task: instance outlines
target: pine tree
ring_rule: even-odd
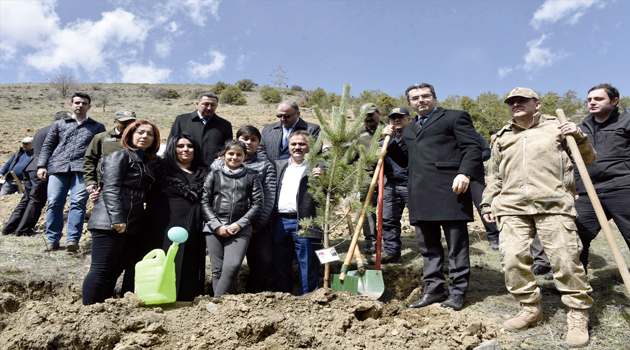
[[[371,180],[370,171],[378,158],[377,154],[379,145],[377,136],[373,138],[369,149],[357,144],[358,137],[365,130],[364,124],[365,114],[361,115],[348,125],[347,118],[349,106],[351,84],[345,84],[339,106],[333,106],[331,110],[330,119],[325,118],[317,105],[313,108],[322,130],[317,141],[309,140],[311,151],[306,155],[306,159],[311,165],[324,164],[324,175],[316,178],[313,174],[309,174],[309,192],[317,204],[317,217],[301,220],[300,226],[304,228],[299,234],[303,234],[308,230],[323,230],[323,243],[325,248],[329,247],[328,237],[331,231],[340,225],[345,225],[347,212],[361,212],[364,208],[359,194],[365,191]],[[329,287],[329,264],[326,264],[324,287]],[[320,152],[324,141],[331,146],[327,152]],[[374,135],[380,135],[381,125]],[[365,212],[371,212],[375,208],[367,208]]]

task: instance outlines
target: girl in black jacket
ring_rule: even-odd
[[[212,284],[215,297],[219,297],[229,292],[235,284],[238,273],[248,247],[252,234],[251,223],[258,219],[263,207],[263,193],[258,174],[242,165],[246,152],[246,146],[242,141],[228,140],[223,149],[225,163],[222,169],[211,171],[207,176],[204,182],[204,192],[201,203],[203,216],[206,221],[206,228],[209,233],[206,237],[206,241],[212,265]]]
[[[101,191],[88,223],[92,235],[91,262],[90,270],[84,280],[82,296],[84,305],[99,303],[112,296],[118,276],[125,270],[122,292],[133,291],[135,259],[138,240],[139,223],[143,214],[145,194],[155,179],[150,161],[156,155],[160,142],[159,130],[154,124],[140,119],[126,128],[122,137],[123,149],[113,153],[104,159],[101,166]]]

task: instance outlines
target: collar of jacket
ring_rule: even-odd
[[[195,111],[191,113],[191,117],[194,121],[196,119],[200,121],[201,123],[201,119],[200,114],[198,110]],[[215,113],[205,121],[207,122],[211,120],[216,117],[218,117],[216,113]]]
[[[86,123],[95,123],[97,122],[93,119],[86,116],[86,117],[81,124],[82,125]],[[62,119],[66,122],[78,122],[71,116],[69,117]]]
[[[108,132],[109,135],[115,138],[121,139],[122,137],[122,131],[120,134],[116,132],[117,128],[115,127],[111,129]]]
[[[245,164],[250,164],[255,163],[258,159],[258,154],[256,153],[254,153],[254,155],[250,157],[246,157],[243,162]]]
[[[615,106],[608,118],[602,123],[600,124],[604,125],[612,122],[616,120],[617,120],[621,113],[620,114],[618,106]],[[594,119],[594,117],[592,114],[588,114],[584,119],[581,124],[589,125],[587,123]]]
[[[513,119],[509,121],[510,128],[513,128],[523,130],[530,129],[536,126],[546,119],[549,119],[546,117],[552,117],[550,116],[543,116],[540,112],[536,112],[533,117],[534,119],[532,124],[527,128],[522,127],[516,123],[517,122]]]
[[[303,119],[299,118],[298,118],[297,122],[292,126],[293,130],[296,130],[297,127],[302,127],[306,129],[306,123]],[[283,127],[280,121],[277,121],[273,127],[275,129],[282,129]]]

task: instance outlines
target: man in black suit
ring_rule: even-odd
[[[295,101],[282,101],[277,108],[277,116],[281,121],[266,125],[262,131],[262,137],[261,144],[258,150],[268,158],[272,163],[280,159],[287,159],[291,156],[289,154],[288,141],[289,135],[293,132],[299,130],[304,130],[311,134],[314,140],[318,138],[320,131],[320,126],[303,120],[300,117],[299,107]]]
[[[45,206],[47,198],[47,182],[42,180],[37,177],[37,161],[43,144],[51,125],[48,125],[37,132],[33,139],[33,155],[31,159],[24,169],[23,176],[24,195],[14,210],[3,229],[1,234],[7,234],[13,232],[18,236],[26,235],[30,236],[38,234],[33,230],[38,221],[43,207]],[[66,111],[59,111],[54,116],[55,121],[70,117],[73,113]]]
[[[231,123],[215,114],[216,109],[218,106],[218,96],[213,93],[201,93],[195,103],[197,107],[196,111],[177,116],[174,121],[169,135],[169,139],[183,132],[191,134],[200,144],[202,148],[204,162],[207,166],[211,165],[217,154],[223,147],[226,141],[233,139],[233,135]]]
[[[401,166],[408,166],[409,176],[408,183],[410,223],[416,226],[416,236],[419,250],[424,259],[423,278],[426,284],[422,297],[408,306],[414,308],[423,307],[436,302],[442,302],[441,307],[459,310],[463,307],[465,296],[469,286],[470,268],[467,223],[474,220],[471,194],[468,190],[471,178],[475,176],[481,163],[482,152],[470,115],[464,111],[436,108],[437,99],[433,86],[423,83],[410,86],[405,93],[410,106],[419,114],[402,133],[403,143],[391,143],[388,150],[388,156]],[[441,243],[441,229],[443,229],[449,252],[449,294],[445,289],[446,278],[442,272],[444,261],[444,252]],[[384,135],[393,135],[392,127],[388,125],[383,132]]]

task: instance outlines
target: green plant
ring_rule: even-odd
[[[311,95],[309,99],[309,105],[310,107],[319,106],[320,109],[322,109],[326,110],[331,108],[331,104],[329,99],[328,98],[327,94],[323,88],[319,87],[311,94]]]
[[[280,92],[273,88],[269,86],[264,86],[260,91],[259,95],[260,95],[262,102],[272,104],[281,102],[282,98]]]
[[[291,88],[291,90],[296,91],[301,91],[303,90],[301,86],[297,85],[292,85]]]
[[[168,89],[167,92],[167,98],[172,99],[176,99],[181,97],[181,96],[177,90],[173,89]]]
[[[245,105],[247,102],[241,90],[237,86],[229,85],[223,91],[220,95],[219,102],[234,105]]]
[[[223,82],[219,81],[210,89],[210,92],[220,95],[223,91],[223,90],[229,85]]]
[[[248,79],[243,79],[238,81],[237,82],[237,87],[242,91],[252,91],[255,85],[256,85],[252,80]]]

